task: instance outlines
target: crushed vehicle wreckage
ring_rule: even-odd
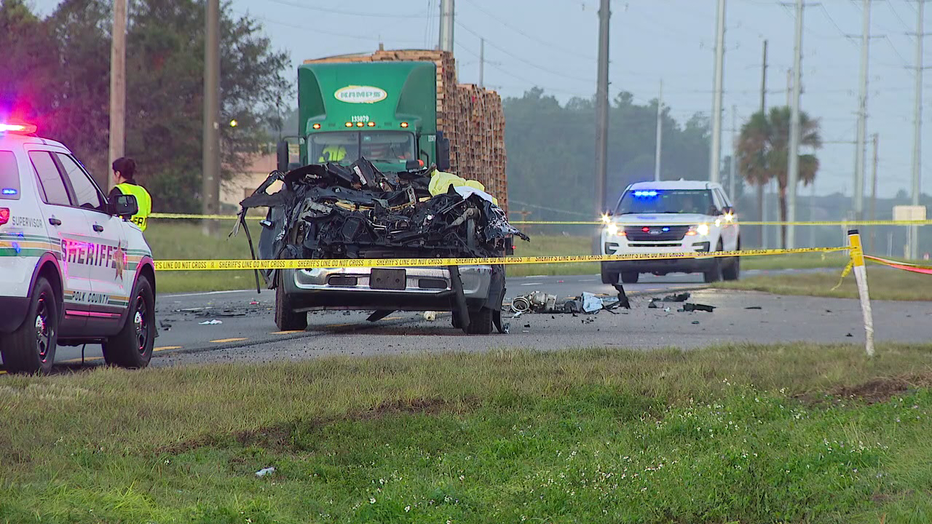
[[[270,208],[263,221],[258,248],[259,259],[499,258],[511,253],[514,236],[529,241],[529,237],[508,223],[505,212],[496,205],[496,199],[472,183],[430,167],[420,169],[416,160],[400,173],[382,172],[362,157],[349,166],[332,163],[306,165],[284,173],[274,170],[252,195],[243,200],[237,229],[242,226],[253,250],[245,215],[249,208],[264,207]],[[315,309],[367,309],[375,311],[369,320],[379,320],[395,310],[454,310],[453,325],[471,333],[490,333],[493,321],[501,332],[500,312],[505,290],[505,268],[499,264],[488,266],[450,266],[446,268],[347,268],[261,271],[268,287],[276,289],[276,321],[281,329],[306,328],[306,312]],[[279,180],[283,185],[279,191],[270,195],[266,190]],[[451,182],[437,183],[444,174]]]

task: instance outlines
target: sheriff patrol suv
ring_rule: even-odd
[[[601,232],[601,255],[676,253],[697,253],[697,258],[642,260],[625,260],[602,262],[602,282],[609,284],[618,284],[619,275],[623,283],[636,283],[641,273],[664,275],[672,272],[703,273],[705,282],[739,279],[740,257],[718,258],[701,256],[703,252],[740,250],[739,228],[732,204],[719,183],[680,180],[671,181],[636,183],[627,187],[613,211],[603,216],[604,227]]]
[[[122,195],[111,203],[77,159],[63,144],[35,136],[36,126],[0,122],[0,352],[5,370],[12,373],[46,373],[51,370],[57,346],[102,343],[106,363],[133,368],[145,367],[151,359],[155,335],[155,277],[151,251],[137,225],[125,220],[138,212],[135,196]]]

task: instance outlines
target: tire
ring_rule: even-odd
[[[734,257],[731,264],[724,268],[722,272],[723,279],[727,281],[734,281],[739,280],[740,276],[740,257]]]
[[[283,284],[283,274],[280,270],[276,289],[275,316],[275,321],[276,325],[280,331],[302,331],[306,329],[308,324],[307,313],[305,312],[298,313],[293,311],[292,301],[285,290]]]
[[[47,374],[51,371],[57,346],[57,340],[61,314],[61,303],[49,281],[44,276],[39,276],[32,291],[26,317],[22,325],[10,334],[0,337],[0,352],[2,356],[5,370],[9,373]]]
[[[473,334],[486,335],[491,334],[493,326],[493,311],[491,308],[483,307],[477,310],[469,310],[470,323],[467,329],[467,334]]]
[[[621,279],[622,283],[629,284],[633,284],[638,282],[639,276],[639,272],[624,271],[626,272],[621,272]]]
[[[109,365],[133,369],[145,368],[150,362],[153,352],[155,333],[155,306],[154,295],[151,285],[146,277],[140,275],[130,303],[130,308],[123,326],[120,332],[106,341],[102,346],[105,362]]]
[[[705,283],[710,283],[717,282],[722,280],[722,269],[721,258],[714,258],[711,268],[703,273]],[[720,240],[715,251],[721,251],[723,247]]]
[[[619,273],[617,272],[608,271],[603,267],[601,270],[601,279],[603,284],[613,285],[617,283],[619,278]]]

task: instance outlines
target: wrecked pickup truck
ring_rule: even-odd
[[[496,258],[512,253],[514,236],[530,239],[508,223],[504,211],[496,205],[493,197],[474,187],[450,184],[438,191],[436,183],[431,187],[432,176],[439,175],[434,166],[420,169],[417,162],[408,162],[407,171],[382,173],[363,157],[349,166],[332,163],[304,165],[285,173],[275,170],[252,195],[242,201],[239,226],[246,228],[245,215],[248,208],[265,207],[270,208],[262,224],[257,256],[262,259],[368,259],[469,257]],[[262,270],[266,286],[276,290],[275,321],[280,330],[305,330],[308,311],[328,309],[371,310],[370,321],[377,321],[397,310],[420,311],[453,311],[453,326],[471,334],[491,334],[493,323],[502,332],[501,311],[505,290],[504,265],[475,266],[364,268],[348,267]],[[267,189],[277,181],[282,181],[282,190],[268,195]]]

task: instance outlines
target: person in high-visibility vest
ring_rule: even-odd
[[[145,188],[137,183],[134,179],[136,164],[132,158],[122,157],[115,160],[112,165],[114,176],[115,186],[108,195],[111,200],[122,194],[132,195],[135,196],[138,206],[138,210],[137,214],[133,215],[130,220],[139,226],[142,231],[146,230],[148,217],[151,213],[151,196]]]
[[[346,155],[346,149],[341,145],[329,145],[324,148],[319,158],[319,162],[340,162]]]

